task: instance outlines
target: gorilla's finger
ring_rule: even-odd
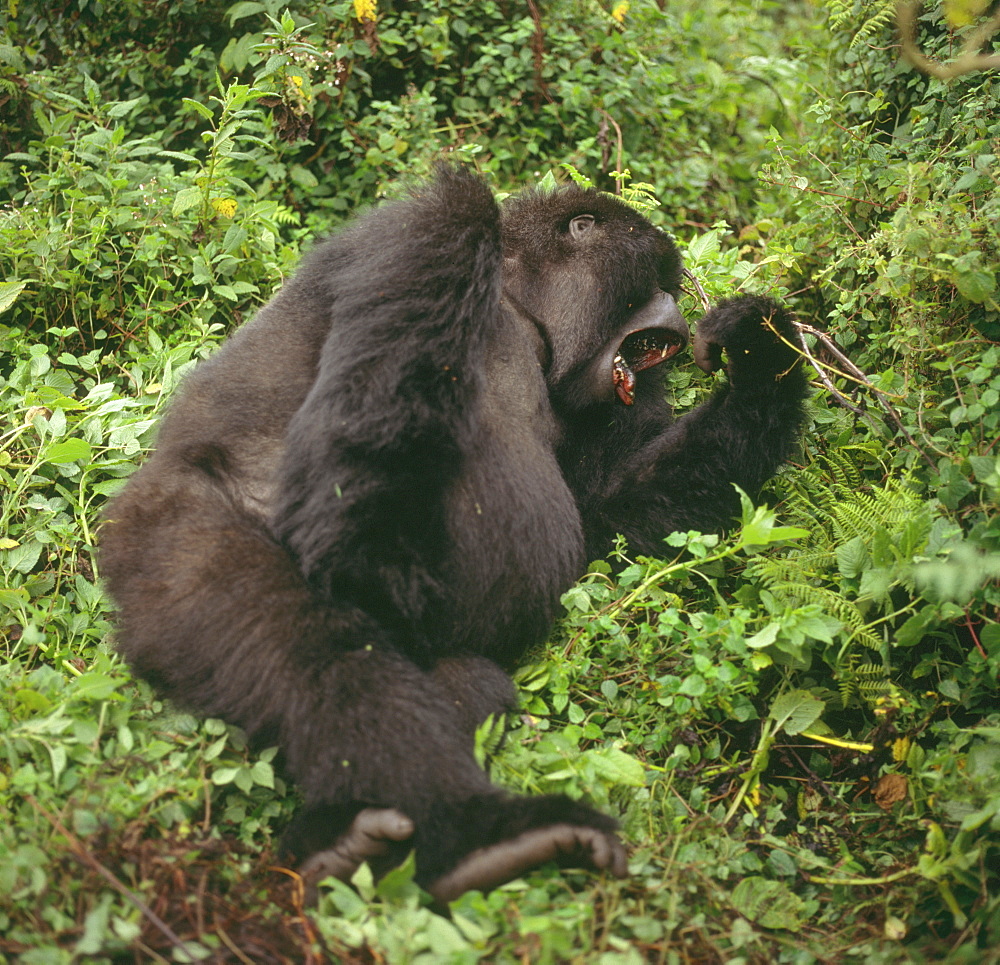
[[[595,828],[565,824],[557,824],[528,831],[512,839],[471,852],[455,867],[430,885],[427,890],[438,902],[446,903],[471,890],[488,890],[503,884],[548,861],[556,861],[562,866],[578,866],[604,870],[620,879],[627,874],[627,855],[621,842],[613,835]]]
[[[710,373],[722,367],[722,346],[717,343],[710,341],[703,336],[696,334],[693,341],[693,356],[696,363],[703,371]]]
[[[310,856],[299,868],[299,872],[306,883],[307,895],[314,895],[316,883],[325,878],[331,876],[347,881],[365,861],[386,853],[390,843],[405,840],[412,835],[414,828],[413,821],[399,810],[367,808],[359,812],[348,829],[337,839],[333,846]]]

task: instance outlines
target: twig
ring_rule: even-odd
[[[614,127],[616,132],[617,154],[617,161],[615,170],[620,173],[623,169],[623,136],[622,131],[619,125],[612,115],[602,108],[598,108],[599,113]],[[620,195],[622,191],[622,184],[621,180],[616,180],[616,194]]]
[[[848,401],[846,397],[836,388],[823,371],[820,363],[812,355],[801,336],[807,334],[815,338],[838,362],[846,371],[847,376],[871,392],[895,426],[932,469],[936,468],[935,463],[916,441],[902,423],[896,411],[888,401],[887,395],[875,386],[862,370],[857,367],[829,335],[801,322],[794,322],[802,343],[800,350],[819,375],[821,380],[840,405],[870,420],[870,416]]]
[[[255,965],[254,961],[243,953],[228,935],[223,928],[216,916],[215,926],[216,932],[224,944],[243,965]]]
[[[694,287],[702,306],[702,310],[706,312],[710,309],[711,305],[708,297],[702,286],[695,275],[688,268],[683,268],[682,273],[685,278],[689,280]]]
[[[985,660],[988,656],[976,632],[972,622],[972,618],[970,614],[966,613],[966,627],[979,653]]]

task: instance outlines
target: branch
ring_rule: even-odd
[[[934,461],[921,447],[907,430],[885,394],[875,386],[862,370],[855,365],[829,335],[803,323],[795,322],[801,344],[796,347],[810,363],[819,376],[824,385],[840,405],[870,421],[871,417],[849,401],[835,386],[823,370],[822,364],[811,353],[802,336],[808,334],[815,338],[836,360],[845,371],[841,373],[869,391],[874,396],[896,428],[922,457],[932,469],[936,468]]]
[[[901,38],[903,57],[918,69],[939,79],[945,80],[976,71],[1000,68],[1000,54],[982,54],[981,49],[1000,28],[1000,10],[975,28],[968,36],[957,59],[949,64],[942,64],[927,57],[917,46],[917,15],[922,5],[922,0],[913,2],[899,2],[897,9],[897,21]]]

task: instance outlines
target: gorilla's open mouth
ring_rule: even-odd
[[[623,340],[613,360],[613,378],[615,390],[620,400],[627,405],[632,405],[634,401],[636,374],[664,362],[683,348],[686,343],[680,333],[664,328],[649,328],[631,333]]]

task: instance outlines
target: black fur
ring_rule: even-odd
[[[627,331],[655,315],[679,337],[682,320],[662,291],[677,294],[681,264],[672,243],[637,213],[607,196],[574,188],[513,198],[499,211],[486,185],[468,172],[443,167],[433,182],[363,217],[315,251],[256,318],[188,378],[162,423],[157,450],[110,506],[103,532],[103,574],[120,608],[120,646],[132,667],[168,697],[279,743],[306,802],[288,840],[299,858],[333,844],[363,808],[397,809],[413,820],[413,838],[386,844],[389,865],[415,846],[420,880],[431,884],[474,853],[546,826],[573,825],[611,837],[614,821],[566,797],[517,797],[495,788],[473,758],[472,733],[484,716],[514,707],[513,689],[504,671],[547,633],[566,587],[623,532],[635,552],[656,553],[671,529],[716,529],[733,515],[733,482],[752,492],[777,469],[797,433],[806,383],[793,354],[764,323],[791,337],[789,315],[770,300],[741,298],[724,303],[703,318],[695,352],[707,368],[729,355],[730,383],[699,409],[675,422],[662,398],[661,368],[638,373],[634,405],[624,406],[614,395],[610,363]]]

